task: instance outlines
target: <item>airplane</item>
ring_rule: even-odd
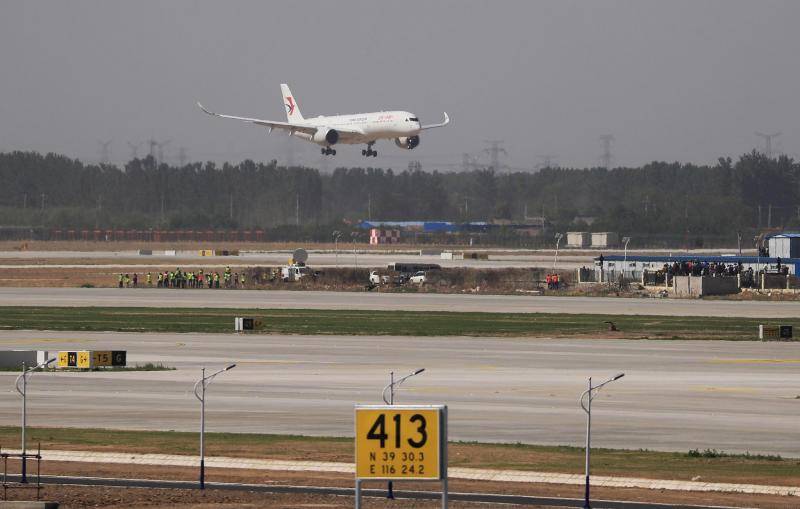
[[[418,146],[420,142],[420,133],[424,130],[446,126],[450,121],[449,116],[444,112],[444,121],[438,124],[422,125],[415,114],[405,111],[386,111],[349,115],[321,116],[305,119],[301,113],[299,105],[286,84],[280,84],[287,115],[287,122],[283,122],[242,117],[215,113],[207,109],[198,101],[197,105],[209,115],[243,121],[269,128],[270,134],[274,128],[288,131],[290,135],[321,145],[321,154],[326,155],[336,155],[336,149],[330,147],[339,144],[366,144],[367,148],[361,151],[364,157],[377,157],[377,151],[372,148],[378,139],[393,139],[398,147],[409,150]]]

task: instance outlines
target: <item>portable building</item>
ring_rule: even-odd
[[[771,236],[767,238],[767,243],[769,256],[773,258],[780,258],[784,259],[793,258],[800,258],[800,233],[784,233]]]
[[[615,232],[597,232],[591,234],[591,246],[594,248],[602,248],[617,247],[619,244],[619,235]]]
[[[591,235],[587,232],[567,232],[567,241],[566,246],[572,248],[583,248],[589,246],[591,241]]]

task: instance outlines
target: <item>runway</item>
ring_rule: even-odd
[[[83,268],[102,267],[122,270],[127,269],[134,270],[142,266],[223,267],[227,265],[234,267],[279,266],[289,263],[292,257],[292,251],[242,251],[239,256],[201,256],[198,251],[179,251],[174,255],[157,254],[140,256],[136,251],[0,251],[0,269],[23,268]],[[511,250],[491,253],[488,260],[463,259],[449,260],[442,259],[440,255],[421,255],[419,250],[373,251],[341,249],[338,253],[331,251],[309,251],[308,265],[316,269],[343,267],[355,267],[385,269],[391,262],[435,264],[450,268],[462,267],[495,269],[502,268],[552,268],[554,261],[554,252],[522,252]],[[573,253],[561,251],[557,264],[560,269],[574,269],[593,266],[593,257],[600,253]]]
[[[218,377],[208,391],[206,429],[213,431],[308,434],[313,435],[353,435],[353,403],[380,403],[380,394],[391,370],[401,375],[423,366],[427,370],[401,387],[396,397],[399,403],[444,403],[449,405],[451,439],[582,445],[586,418],[577,403],[589,375],[600,381],[622,371],[627,376],[603,389],[593,405],[593,445],[603,447],[687,451],[694,448],[800,457],[797,422],[800,406],[800,343],[536,339],[283,336],[216,334],[143,334],[16,331],[1,331],[1,349],[128,349],[130,363],[161,362],[179,369],[173,371],[143,372],[45,373],[30,378],[27,421],[33,426],[97,427],[172,430],[196,430],[199,407],[190,390],[203,365],[213,368],[235,362],[239,367]],[[20,398],[13,390],[15,373],[0,373],[0,424],[18,425]]]
[[[0,288],[0,306],[74,306],[236,308],[279,308],[302,309],[377,310],[534,313],[573,313],[635,315],[745,317],[757,318],[795,318],[800,312],[800,302],[787,302],[639,298],[563,297],[505,295],[305,291],[279,290],[203,290],[90,288]]]

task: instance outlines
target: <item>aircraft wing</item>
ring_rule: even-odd
[[[317,127],[308,126],[301,124],[297,124],[267,120],[235,116],[216,113],[206,109],[199,101],[197,104],[201,110],[210,115],[213,116],[243,121],[267,127],[271,130],[274,129],[281,129],[296,132],[304,132],[312,135],[317,131]]]
[[[440,127],[446,126],[450,122],[450,118],[446,112],[444,112],[444,121],[441,123],[426,125],[420,126],[422,130]]]
[[[319,128],[318,126],[313,126],[297,123],[291,123],[235,116],[222,114],[213,112],[207,109],[199,102],[197,104],[201,110],[212,116],[237,120],[251,123],[269,128],[270,132],[274,129],[281,129],[293,132],[302,132],[311,135],[315,134]],[[349,135],[358,135],[363,134],[359,131],[348,129],[343,129],[336,127],[335,129],[342,134]]]

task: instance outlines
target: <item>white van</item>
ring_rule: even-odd
[[[289,266],[285,266],[281,268],[281,279],[285,282],[291,282],[296,281],[307,275],[311,274],[311,270],[307,266],[294,264]]]

